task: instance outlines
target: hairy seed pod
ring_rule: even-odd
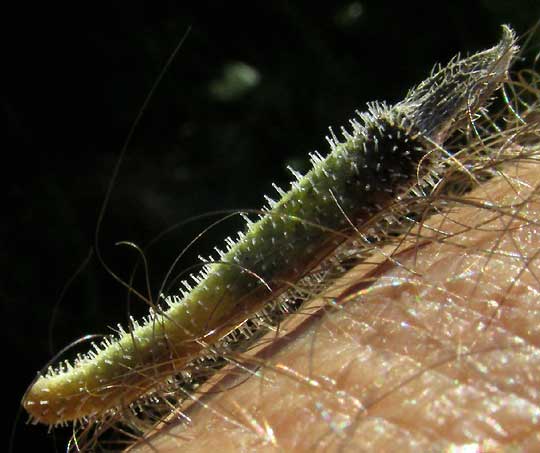
[[[117,337],[106,339],[92,351],[77,360],[38,377],[24,397],[23,404],[33,421],[53,425],[95,416],[126,407],[138,398],[147,394],[169,376],[176,375],[211,346],[221,341],[307,273],[316,267],[358,228],[367,223],[378,213],[426,182],[434,171],[442,145],[452,132],[466,121],[469,115],[487,104],[490,97],[504,80],[510,64],[517,51],[513,30],[505,26],[500,44],[466,58],[455,58],[409,92],[403,101],[393,106],[372,102],[367,111],[351,121],[352,129],[343,131],[342,142],[334,136],[329,139],[331,151],[326,158],[312,154],[313,167],[304,177],[296,173],[290,189],[276,202],[272,201],[259,220],[249,225],[237,241],[227,240],[227,251],[214,261],[209,261],[194,279],[198,284],[192,289],[187,282],[183,297],[162,295],[167,307],[150,313],[144,323],[135,322],[128,332],[121,331]]]

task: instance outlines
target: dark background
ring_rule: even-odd
[[[0,224],[0,295],[4,361],[5,396],[2,405],[7,421],[15,418],[20,399],[38,369],[61,347],[87,333],[107,333],[107,326],[126,321],[125,290],[93,259],[69,288],[52,325],[50,315],[63,287],[92,247],[97,216],[119,152],[143,100],[173,50],[190,25],[192,30],[157,90],[131,142],[104,219],[100,245],[107,263],[122,276],[127,276],[136,257],[134,250],[113,246],[118,240],[129,240],[143,245],[161,230],[195,215],[219,209],[260,208],[264,194],[272,195],[271,181],[288,188],[287,163],[304,172],[307,168],[307,151],[328,151],[324,137],[330,124],[337,129],[369,100],[398,101],[412,85],[422,80],[436,62],[444,63],[457,52],[472,52],[495,44],[500,35],[499,24],[508,22],[522,35],[540,18],[537,0],[422,2],[335,1],[316,6],[312,1],[251,2],[248,6],[235,2],[131,2],[94,3],[77,1],[68,7],[46,3],[39,6],[20,3],[2,11],[1,64],[2,82],[0,106],[6,128],[2,138],[3,215]],[[174,256],[209,222],[208,218],[177,230],[148,254],[154,292]],[[55,451],[52,439],[44,427],[26,426],[24,414],[15,431],[15,451]],[[179,271],[196,262],[198,254],[208,255],[223,236],[236,232],[241,222],[231,221],[209,234],[178,266]],[[227,82],[223,71],[238,61],[251,66],[259,76],[258,82],[236,92]],[[131,308],[136,313],[147,311],[143,303],[137,301]],[[538,39],[529,45],[529,58],[538,52]],[[48,329],[53,328],[53,351],[49,350]],[[64,441],[60,441],[56,451],[64,451]],[[5,424],[7,441],[11,426]]]

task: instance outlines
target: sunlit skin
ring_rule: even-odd
[[[469,205],[428,221],[440,231],[456,234],[444,244],[423,242],[396,256],[402,265],[388,264],[370,270],[375,281],[365,284],[366,267],[349,276],[357,297],[342,298],[339,308],[299,326],[289,342],[273,349],[260,377],[253,377],[241,385],[203,399],[203,404],[188,412],[191,424],[176,424],[154,436],[136,451],[326,451],[537,451],[540,447],[540,346],[539,249],[538,222],[540,218],[540,204],[536,196],[540,172],[537,165],[506,166],[505,175],[478,188],[470,197],[474,205],[485,201],[506,208],[506,215]]]

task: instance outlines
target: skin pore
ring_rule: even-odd
[[[335,305],[308,317],[290,335],[261,357],[258,375],[222,385],[228,390],[215,388],[182,416],[189,417],[189,424],[172,423],[132,450],[140,452],[205,451],[418,451],[532,451],[540,448],[540,389],[538,325],[540,320],[538,252],[540,207],[537,197],[540,169],[534,163],[516,162],[506,165],[503,174],[477,188],[455,209],[435,216],[394,255],[395,262],[357,268],[346,276],[347,281],[336,292]],[[429,242],[429,236],[447,239]]]

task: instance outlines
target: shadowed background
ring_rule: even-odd
[[[500,23],[509,23],[522,35],[540,16],[537,1],[475,1],[445,2],[435,9],[429,3],[407,2],[390,8],[374,1],[355,2],[335,1],[319,7],[308,1],[252,3],[246,6],[214,1],[180,5],[175,2],[115,2],[106,6],[76,4],[68,8],[47,4],[28,9],[15,5],[3,12],[2,45],[3,84],[0,105],[7,131],[3,138],[4,205],[0,239],[0,295],[7,395],[4,406],[8,419],[13,419],[26,386],[51,356],[47,339],[52,309],[64,285],[92,247],[97,216],[119,152],[144,99],[168,57],[190,25],[191,33],[163,80],[135,134],[114,189],[102,228],[101,247],[108,264],[126,278],[136,257],[134,251],[113,244],[124,239],[143,245],[162,230],[189,217],[218,209],[261,208],[264,194],[273,196],[272,181],[288,189],[287,164],[304,173],[308,169],[307,152],[317,149],[325,155],[327,127],[345,125],[355,109],[363,110],[366,101],[385,100],[391,103],[401,99],[410,87],[424,78],[435,62],[444,63],[458,51],[471,52],[494,45],[500,37]],[[107,326],[126,321],[126,292],[93,259],[71,286],[59,308],[53,331],[54,352],[86,333],[108,333]],[[211,221],[207,219],[178,229],[159,244],[149,256],[154,292],[175,255]],[[242,222],[233,220],[212,231],[179,263],[178,272],[197,261],[197,254],[208,256],[225,235],[236,233]],[[47,430],[18,424],[15,451],[54,451],[54,444],[45,439]],[[133,313],[145,313],[143,302],[132,304]],[[532,42],[529,53],[538,51],[538,42]],[[144,289],[143,281],[139,279],[136,287]],[[57,451],[65,450],[61,440]]]

